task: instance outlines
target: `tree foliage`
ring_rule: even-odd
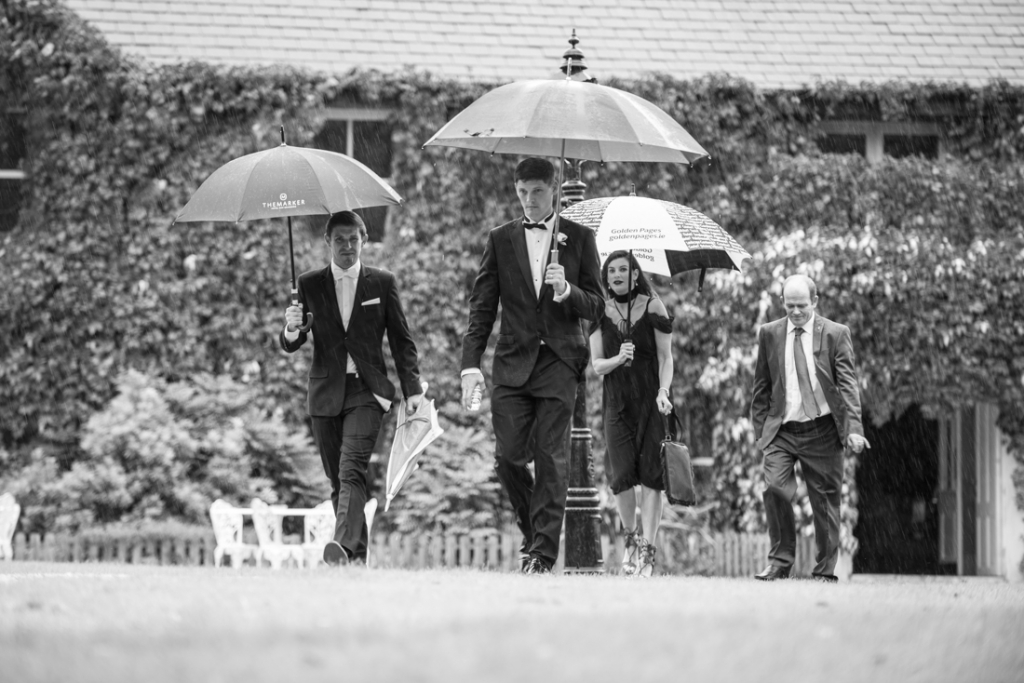
[[[25,201],[18,225],[0,244],[0,455],[6,472],[19,473],[44,500],[50,478],[87,491],[102,489],[118,504],[96,511],[100,518],[149,514],[194,515],[196,495],[187,481],[161,491],[159,505],[121,499],[127,452],[154,459],[161,481],[193,474],[178,469],[202,442],[165,391],[151,409],[167,426],[152,445],[113,440],[90,427],[98,413],[113,421],[119,378],[132,369],[168,387],[188,386],[202,377],[248,378],[252,404],[305,436],[305,354],[283,354],[275,343],[288,293],[287,242],[280,222],[173,225],[173,218],[202,180],[232,158],[277,144],[277,125],[284,124],[291,144],[308,145],[322,125],[324,105],[338,102],[391,109],[394,185],[407,201],[392,213],[387,240],[366,250],[366,260],[397,272],[425,375],[441,406],[457,399],[459,352],[470,284],[488,229],[515,215],[511,158],[422,145],[449,117],[496,84],[444,81],[419,72],[318,74],[283,68],[226,68],[197,63],[156,66],[123,56],[56,0],[4,0],[0,17],[0,84],[7,107],[26,114]],[[869,413],[880,420],[917,401],[935,411],[983,398],[999,403],[1002,427],[1019,445],[1024,426],[1021,404],[1021,247],[1020,159],[1024,153],[1024,90],[998,81],[975,89],[957,85],[823,83],[798,91],[760,91],[741,79],[718,75],[685,81],[655,74],[643,79],[608,83],[643,96],[674,116],[712,153],[712,160],[693,169],[661,164],[584,164],[589,196],[626,194],[634,183],[639,194],[687,203],[715,218],[756,256],[745,274],[712,274],[703,296],[695,295],[695,275],[658,285],[677,321],[675,394],[680,401],[708,404],[718,418],[717,527],[752,528],[760,526],[757,461],[745,416],[755,327],[778,314],[779,284],[784,274],[802,269],[820,280],[823,313],[852,327]],[[485,420],[462,421],[451,413],[444,448],[431,451],[416,495],[447,500],[434,519],[457,527],[490,513],[496,482],[484,475],[490,427]],[[939,161],[891,161],[871,167],[858,158],[817,155],[821,120],[849,114],[887,122],[923,118],[940,122],[949,156]],[[295,258],[301,271],[324,263],[315,222],[299,220]],[[207,462],[205,490],[252,491]],[[473,503],[461,511],[452,506],[458,488],[471,489]],[[596,426],[599,391],[591,386],[589,411]]]
[[[992,401],[1000,407],[1000,425],[1021,449],[1021,402],[1024,397],[1024,363],[1019,356],[1024,326],[1024,208],[1017,199],[1024,187],[1024,172],[1018,167],[950,160],[940,163],[914,158],[868,165],[857,157],[812,157],[774,155],[765,166],[738,175],[716,190],[718,211],[724,226],[756,222],[765,231],[762,239],[748,244],[755,260],[743,273],[709,275],[704,308],[676,299],[677,310],[683,309],[689,325],[677,337],[677,356],[707,360],[688,369],[700,372],[696,386],[715,401],[721,462],[718,483],[721,500],[734,502],[734,509],[721,512],[746,529],[759,526],[758,464],[748,412],[758,326],[782,315],[781,284],[787,275],[803,271],[819,284],[819,314],[851,326],[860,375],[862,399],[868,416],[880,424],[918,403],[933,418],[976,401]],[[856,496],[849,486],[856,461],[847,465],[847,495]],[[849,505],[850,526],[855,522],[855,505]]]

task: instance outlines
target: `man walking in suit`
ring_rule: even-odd
[[[334,539],[325,546],[323,558],[329,564],[345,564],[351,560],[365,561],[368,541],[364,513],[367,496],[367,469],[372,450],[378,436],[384,414],[396,398],[396,389],[388,378],[382,351],[382,335],[386,332],[409,413],[415,411],[422,398],[416,350],[402,309],[394,276],[389,271],[360,264],[360,254],[368,236],[361,217],[348,210],[332,215],[326,224],[324,237],[333,257],[328,267],[302,274],[298,282],[299,305],[286,308],[286,326],[279,337],[282,348],[292,354],[307,341],[307,333],[301,330],[304,309],[312,313],[313,358],[308,381],[308,407],[313,433],[331,489],[336,518]]]
[[[596,320],[604,306],[596,241],[592,230],[560,218],[558,244],[553,244],[555,176],[550,161],[530,157],[519,163],[514,174],[515,188],[525,216],[490,231],[471,296],[469,326],[463,341],[462,372],[462,398],[464,407],[470,410],[475,392],[483,389],[484,379],[479,366],[501,304],[501,321],[493,362],[492,421],[496,439],[496,472],[506,491],[524,538],[523,570],[528,573],[548,573],[557,559],[567,491],[567,451],[569,430],[577,387],[588,361],[588,346],[581,320]],[[558,260],[548,261],[551,249],[558,248]],[[533,460],[536,483],[526,466]]]
[[[824,582],[838,582],[834,570],[838,559],[840,535],[840,508],[844,444],[857,454],[870,445],[863,435],[860,399],[850,329],[815,314],[818,297],[815,283],[804,275],[792,275],[783,284],[783,302],[788,316],[760,327],[751,411],[755,437],[764,457],[763,466],[766,489],[763,496],[771,544],[768,567],[755,577],[767,581],[788,578],[795,559],[796,533],[793,506],[797,487],[794,472],[794,462],[800,461],[812,508],[816,547],[816,562],[812,576]]]

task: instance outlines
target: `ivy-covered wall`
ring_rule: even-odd
[[[172,225],[173,216],[210,172],[232,158],[277,144],[277,124],[285,124],[290,144],[308,145],[322,124],[324,103],[340,101],[393,109],[393,183],[406,202],[394,212],[386,242],[367,249],[367,260],[397,272],[425,373],[449,431],[435,461],[409,484],[410,504],[394,514],[395,524],[471,526],[501,517],[500,496],[490,471],[490,420],[457,410],[457,362],[467,311],[467,285],[477,265],[485,231],[515,215],[511,158],[420,146],[456,111],[497,84],[449,82],[416,72],[316,74],[281,68],[226,68],[194,63],[158,67],[122,56],[55,0],[2,0],[0,20],[0,102],[25,114],[27,141],[25,199],[18,226],[0,242],[0,476],[8,481],[45,462],[60,476],[96,457],[81,441],[90,417],[108,408],[131,369],[170,384],[212,374],[256,388],[256,407],[303,431],[306,356],[283,354],[275,344],[288,294],[287,238],[280,222]],[[744,274],[711,273],[703,295],[696,295],[695,275],[658,286],[676,320],[676,396],[716,417],[715,527],[760,529],[759,461],[746,418],[756,328],[781,313],[778,296],[784,274],[804,269],[820,283],[822,313],[853,328],[866,404],[880,421],[916,402],[932,413],[983,398],[999,403],[1002,427],[1020,448],[1024,432],[1023,322],[1024,192],[1024,89],[997,82],[983,87],[899,84],[880,86],[824,84],[799,92],[766,92],[726,75],[682,82],[656,74],[642,80],[607,82],[652,101],[679,120],[712,155],[712,161],[692,169],[663,164],[584,164],[589,196],[624,194],[634,182],[640,194],[686,203],[713,216],[756,257]],[[908,159],[869,166],[859,157],[820,156],[814,143],[821,120],[850,114],[881,121],[936,120],[946,132],[947,159]],[[299,222],[296,258],[302,270],[324,264],[317,222]],[[853,476],[847,476],[849,515],[847,533],[855,522]],[[39,502],[38,524],[51,524],[58,513]],[[595,427],[599,391],[590,392]]]

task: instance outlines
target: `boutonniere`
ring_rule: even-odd
[[[559,232],[557,238],[558,244],[565,245],[568,239],[568,235],[563,232]]]

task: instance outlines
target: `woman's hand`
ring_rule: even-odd
[[[672,409],[672,404],[668,396],[668,392],[664,390],[659,390],[656,401],[659,412],[664,415],[668,415]]]
[[[634,343],[626,341],[621,344],[619,353],[616,357],[619,365],[623,365],[633,359],[634,349]]]

